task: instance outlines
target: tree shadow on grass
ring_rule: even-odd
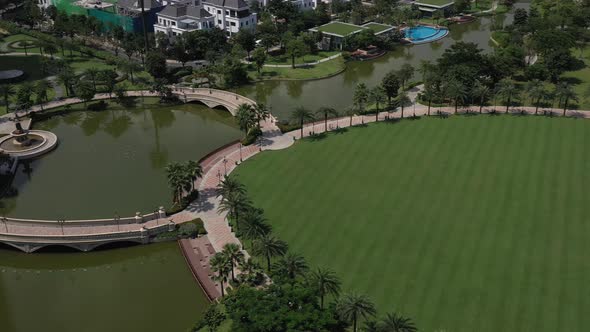
[[[343,134],[347,132],[348,130],[348,128],[345,128],[342,127],[335,129],[331,131],[332,133],[337,134]]]
[[[318,134],[314,134],[304,139],[311,142],[316,142],[321,141],[327,138],[329,136],[324,132]]]

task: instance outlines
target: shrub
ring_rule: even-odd
[[[245,146],[255,143],[257,138],[262,135],[262,131],[258,128],[252,128],[248,133],[246,137],[242,140],[242,144]]]

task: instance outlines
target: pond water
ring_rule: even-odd
[[[169,162],[178,161],[197,160],[213,150],[242,136],[230,112],[222,110],[212,110],[198,104],[187,104],[174,106],[162,106],[150,105],[129,109],[113,106],[102,112],[76,112],[63,116],[57,116],[34,124],[34,128],[53,132],[59,137],[59,145],[53,152],[29,163],[20,165],[12,185],[18,195],[1,200],[0,214],[25,218],[61,218],[66,219],[110,217],[116,215],[131,216],[137,211],[148,214],[161,206],[170,206],[171,194],[167,184],[164,168]]]
[[[351,105],[355,86],[363,81],[369,88],[378,85],[390,70],[399,69],[403,64],[408,63],[418,69],[422,61],[436,61],[445,50],[458,41],[471,42],[475,43],[486,52],[490,52],[494,49],[490,39],[493,20],[510,25],[514,16],[510,13],[504,15],[496,15],[496,17],[482,17],[471,23],[451,26],[448,35],[443,39],[430,43],[397,47],[386,55],[373,61],[351,62],[347,64],[347,70],[341,74],[330,78],[313,81],[267,81],[243,87],[238,92],[270,106],[274,115],[280,120],[288,120],[293,109],[300,106],[315,110],[323,106],[329,106],[342,111]],[[515,8],[529,8],[530,0],[516,3]],[[414,80],[420,79],[420,75],[417,70]]]
[[[58,332],[128,332],[132,331],[155,332],[178,332],[185,331],[200,319],[208,303],[203,293],[195,283],[175,241],[150,245],[83,253],[46,253],[25,254],[8,249],[0,250],[0,332],[28,332],[35,331]]]

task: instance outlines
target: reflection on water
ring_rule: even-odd
[[[327,79],[306,82],[298,81],[270,81],[259,83],[241,88],[239,92],[271,106],[273,114],[280,119],[288,119],[293,109],[299,105],[314,110],[322,106],[329,106],[342,110],[351,105],[354,87],[362,81],[370,87],[378,85],[388,71],[400,68],[404,63],[409,63],[418,68],[421,62],[426,60],[434,62],[449,47],[458,41],[471,42],[475,43],[486,52],[493,51],[490,39],[493,20],[509,25],[512,21],[512,13],[504,15],[497,15],[493,17],[482,17],[471,23],[451,26],[449,35],[445,38],[433,43],[397,47],[385,56],[373,61],[357,62],[348,63],[347,70],[341,74]],[[515,8],[526,8],[530,7],[530,1],[521,1],[515,5]],[[419,79],[418,71],[415,79]]]
[[[147,332],[184,331],[199,319],[207,306],[207,301],[200,289],[196,286],[175,242],[88,253],[46,253],[26,254],[0,248],[0,332],[28,332],[32,331],[65,332],[143,331]]]
[[[19,166],[13,185],[18,195],[3,199],[1,213],[26,218],[61,218],[65,219],[107,217],[115,214],[132,216],[137,210],[147,214],[159,206],[170,204],[171,199],[163,168],[171,161],[197,160],[212,150],[240,137],[240,132],[228,111],[212,110],[196,104],[128,109],[109,109],[98,112],[77,112],[62,116],[57,116],[35,124],[35,128],[56,132],[60,142],[58,148],[53,152],[29,163],[24,163]]]

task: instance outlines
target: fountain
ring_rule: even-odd
[[[57,144],[57,136],[51,132],[38,130],[32,130],[24,129],[19,121],[14,124],[16,128],[8,135],[0,138],[0,151],[12,157],[16,157],[20,159],[30,159],[41,155],[53,149]]]

